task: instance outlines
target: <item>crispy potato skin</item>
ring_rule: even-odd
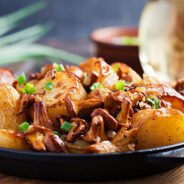
[[[51,75],[47,75],[42,79],[35,84],[36,90],[37,92],[36,97],[45,104],[50,118],[53,122],[56,122],[56,117],[59,115],[69,116],[65,103],[65,98],[68,97],[73,101],[79,101],[86,98],[87,94],[85,90],[77,77],[73,74],[69,72],[56,72],[55,76],[53,79]],[[44,88],[47,82],[53,82],[54,87],[50,90],[45,90]]]
[[[3,129],[1,130],[0,131],[0,147],[3,148],[15,149],[20,150],[27,150],[29,149],[28,145],[24,142],[23,137],[14,133],[13,132],[13,131]]]
[[[12,86],[5,84],[1,84],[0,87],[0,94],[1,98],[0,103],[0,110],[1,108],[0,115],[0,129],[11,129],[17,131],[18,129],[18,125],[24,121],[25,121],[25,119],[23,115],[17,115],[19,103],[20,96],[18,92]]]
[[[137,140],[136,149],[142,149],[151,148],[168,145],[177,143],[182,142],[184,141],[184,115],[181,111],[174,109],[163,108],[159,109],[148,109],[142,110],[135,114],[131,120],[132,124],[133,124],[133,128],[137,128],[137,132],[136,139]]]
[[[114,89],[114,86],[117,80],[118,80],[118,76],[111,67],[111,66],[106,63],[102,58],[90,58],[85,62],[80,64],[80,68],[86,72],[88,74],[92,73],[93,71],[97,76],[97,82],[101,83],[104,87],[111,90]]]

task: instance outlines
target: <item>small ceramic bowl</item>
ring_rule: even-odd
[[[143,71],[140,63],[139,56],[139,49],[138,45],[133,45],[117,44],[113,42],[113,38],[119,38],[124,36],[128,36],[135,37],[138,35],[138,30],[137,28],[123,27],[108,27],[106,28],[102,28],[94,30],[91,35],[91,39],[94,44],[94,48],[93,53],[96,57],[101,57],[103,58],[109,63],[120,61],[125,63],[127,64],[135,70],[141,75],[142,75]]]

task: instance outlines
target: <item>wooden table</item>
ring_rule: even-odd
[[[171,170],[167,172],[161,173],[154,175],[151,176],[134,179],[124,180],[118,181],[98,182],[95,183],[99,184],[105,183],[110,184],[184,184],[184,166],[182,166],[175,169]],[[85,40],[78,42],[61,42],[57,40],[51,40],[53,41],[49,41],[49,46],[50,45],[70,51],[74,53],[79,54],[88,58],[91,54],[89,50],[90,46],[90,42],[86,40]],[[0,184],[49,184],[63,184],[67,182],[42,181],[30,179],[20,178],[4,174],[0,174]],[[72,182],[67,183],[72,184]]]
[[[180,167],[179,167],[170,171],[158,174],[147,177],[141,177],[143,178],[125,180],[117,181],[98,182],[95,183],[98,184],[104,184],[102,183],[111,184],[183,184],[184,182],[184,166]],[[43,181],[28,179],[20,178],[3,174],[0,174],[0,184],[63,184],[67,182],[49,181]],[[73,184],[73,182],[68,182],[68,184]],[[87,184],[86,182],[85,184]]]

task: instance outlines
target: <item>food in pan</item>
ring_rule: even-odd
[[[168,145],[178,143],[184,141],[184,80],[180,80],[173,84],[163,82],[153,77],[145,75],[141,78],[135,71],[125,64],[117,62],[109,65],[101,58],[91,58],[77,66],[69,66],[55,63],[46,65],[41,68],[40,72],[31,73],[28,78],[24,73],[16,77],[10,70],[4,68],[0,69],[0,94],[1,98],[0,105],[0,147],[21,150],[31,150],[43,152],[78,153],[103,153],[131,151]]]

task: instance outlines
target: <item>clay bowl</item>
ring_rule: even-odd
[[[137,28],[123,27],[109,27],[105,28],[102,28],[94,30],[91,35],[91,39],[94,45],[93,54],[97,57],[101,57],[105,59],[108,63],[116,62],[118,61],[123,62],[129,65],[141,75],[142,75],[143,71],[140,63],[139,56],[139,49],[138,45],[128,45],[116,44],[112,42],[112,39],[117,37],[130,36],[137,36],[138,32]]]

